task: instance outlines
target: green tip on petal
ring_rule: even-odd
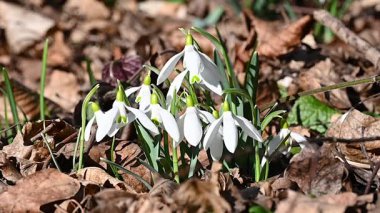
[[[201,79],[198,75],[194,75],[190,81],[191,84],[198,83],[202,82],[201,81]]]
[[[123,92],[124,92],[119,86],[118,89],[116,97],[116,101],[123,102],[124,101],[124,97]]]
[[[215,119],[218,119],[219,117],[219,112],[217,110],[213,110],[212,113]]]
[[[148,87],[151,83],[151,78],[150,73],[146,75],[143,82],[144,85],[148,85]]]
[[[153,93],[151,96],[151,104],[158,104],[159,103],[157,94]]]
[[[100,111],[100,107],[98,103],[94,102],[92,102],[91,105],[92,111],[95,112]]]
[[[223,111],[225,112],[230,111],[230,107],[228,102],[226,100],[223,104]]]
[[[194,105],[194,103],[192,98],[189,94],[186,98],[186,103],[187,107],[193,107]]]
[[[117,119],[117,123],[127,123],[127,117],[125,116],[119,116]]]
[[[186,36],[186,46],[189,45],[193,45],[193,38],[191,34],[190,33],[189,31]]]

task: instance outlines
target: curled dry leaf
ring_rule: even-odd
[[[286,170],[285,177],[292,181],[296,182],[300,189],[305,193],[312,194],[318,196],[324,194],[335,194],[341,191],[343,185],[342,181],[344,174],[345,169],[344,166],[338,159],[334,158],[331,146],[325,144],[321,147],[307,146],[300,152],[291,159],[290,164]]]
[[[84,180],[92,182],[104,187],[112,187],[116,189],[122,190],[130,192],[135,192],[135,190],[124,182],[117,179],[109,175],[107,172],[100,168],[96,167],[86,167],[86,168],[79,170],[76,175],[79,177],[77,178]]]
[[[9,159],[7,157],[5,152],[0,151],[0,169],[2,177],[8,181],[13,183],[22,178],[22,176]]]
[[[10,3],[2,1],[0,3],[0,16],[1,24],[5,29],[6,36],[9,48],[12,52],[16,54],[20,53],[28,47],[36,42],[41,40],[48,30],[54,26],[54,22],[52,19],[42,16],[39,14]]]
[[[327,132],[327,136],[336,138],[351,139],[355,139],[375,137],[379,137],[380,127],[380,120],[371,116],[362,113],[356,110],[351,111],[347,112],[349,114],[344,114],[333,123],[330,127]],[[369,142],[363,141],[363,146],[364,146],[368,156],[364,153],[361,149],[360,143],[336,143],[337,148],[344,156],[348,162],[352,165],[357,166],[363,168],[369,168],[370,163],[369,160],[375,162],[380,161],[380,140],[373,140]]]
[[[17,181],[15,186],[10,187],[0,195],[1,202],[0,203],[0,212],[40,212],[40,206],[56,201],[71,198],[80,190],[80,182],[72,178],[65,174],[61,173],[54,169],[47,169],[44,170]]]
[[[285,54],[291,51],[294,47],[298,46],[301,42],[303,37],[309,32],[312,22],[311,16],[304,16],[288,26],[279,31],[278,29],[270,29],[267,22],[261,21],[255,18],[255,26],[257,31],[260,44],[258,48],[259,55],[263,56],[272,57],[277,57]]]

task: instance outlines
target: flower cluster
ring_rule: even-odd
[[[209,57],[200,51],[189,31],[186,35],[185,46],[183,50],[169,59],[158,74],[156,85],[164,83],[178,66],[177,65],[182,58],[183,66],[170,84],[166,97],[157,86],[152,85],[150,70],[145,77],[141,86],[129,88],[125,90],[118,84],[115,100],[111,109],[103,113],[97,103],[91,104],[94,115],[88,122],[85,129],[85,141],[89,140],[92,126],[96,122],[97,126],[96,135],[96,141],[101,141],[105,136],[114,137],[120,129],[135,120],[139,121],[138,125],[142,125],[155,139],[160,140],[168,135],[172,138],[172,143],[175,148],[184,141],[191,146],[208,150],[213,160],[220,160],[223,154],[224,146],[230,153],[234,153],[238,146],[239,139],[249,136],[259,143],[263,142],[260,131],[256,129],[252,122],[243,117],[232,109],[229,101],[231,97],[224,93],[221,82],[224,80],[218,67]],[[272,154],[290,134],[290,144],[294,140],[298,142],[306,140],[284,128],[273,140],[269,141],[266,152],[267,156]],[[219,96],[225,96],[220,111],[215,110],[214,101],[207,95],[199,96],[199,94],[209,94],[209,91]],[[136,93],[134,101],[138,108],[133,108],[126,99]],[[199,104],[200,97],[209,98]],[[159,135],[164,136],[155,138]]]

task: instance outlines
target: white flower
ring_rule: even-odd
[[[143,83],[141,86],[128,88],[125,92],[125,93],[128,98],[131,94],[136,92],[139,91],[134,102],[139,103],[139,109],[145,111],[150,104],[151,96],[151,86],[150,88],[151,78],[149,73],[144,79]]]
[[[280,151],[284,154],[287,154],[290,150],[293,144],[293,140],[297,142],[300,146],[302,149],[304,146],[304,144],[302,144],[308,140],[303,136],[297,133],[291,131],[286,127],[281,129],[277,136],[276,136],[269,142],[268,147],[267,156],[271,156],[276,150]],[[281,147],[285,139],[288,139],[284,142],[288,142],[284,145],[286,145],[287,149],[283,149],[285,148],[285,146]]]
[[[187,96],[186,100],[187,104],[187,108],[184,114],[180,116],[178,120],[178,124],[180,131],[180,138],[179,140],[175,140],[177,146],[184,138],[185,138],[191,146],[198,146],[202,138],[203,134],[203,129],[201,120],[205,123],[209,123],[215,120],[212,115],[212,114],[206,111],[200,110],[196,107],[194,105],[192,100],[190,96]]]
[[[223,116],[212,122],[207,131],[204,138],[204,148],[207,150],[209,147],[211,155],[214,160],[219,160],[222,155],[223,149],[223,145],[222,138],[226,147],[229,152],[234,153],[236,149],[238,142],[238,131],[237,127],[240,126],[244,133],[256,140],[262,142],[263,140],[260,134],[256,128],[252,124],[252,123],[243,117],[234,115],[230,110],[227,102],[224,102],[223,107]]]
[[[105,113],[100,110],[100,106],[96,103],[91,103],[91,106],[94,113],[94,116],[90,119],[85,128],[85,141],[88,141],[90,137],[91,129],[91,128],[95,121],[96,122],[98,127],[96,133],[96,141],[98,142],[102,140],[107,134],[108,133],[108,129],[112,126],[112,121],[106,119],[109,114],[110,113]]]
[[[185,69],[182,73],[178,75],[171,85],[169,90],[167,99],[172,100],[173,93],[178,91],[186,74],[189,73],[190,75],[190,84],[199,83],[205,85],[209,89],[218,95],[222,95],[221,78],[217,67],[211,59],[206,55],[198,50],[193,44],[193,39],[191,34],[187,34],[186,39],[186,45],[183,51],[173,56],[164,66],[160,72],[157,81],[157,85],[158,85],[165,81],[173,71],[175,67],[179,60],[183,57],[183,62]]]
[[[158,103],[158,99],[156,94],[152,94],[151,103],[150,107],[148,109],[148,113],[150,113],[151,120],[163,125],[163,127],[173,139],[175,141],[179,141],[180,139],[180,133],[177,124],[176,120],[171,113],[161,107]]]
[[[279,133],[269,141],[267,148],[266,154],[263,158],[262,162],[261,163],[261,167],[263,167],[270,157],[277,151],[278,151],[285,155],[290,152],[292,146],[295,140],[298,144],[299,144],[301,148],[304,148],[306,143],[307,143],[307,139],[303,136],[295,132],[290,131],[288,128],[287,124],[285,122],[285,127],[281,129]]]
[[[117,133],[120,128],[132,122],[136,119],[147,129],[151,132],[154,136],[159,134],[159,130],[158,129],[150,119],[141,111],[137,109],[130,107],[128,107],[123,101],[122,102],[123,98],[122,90],[118,89],[116,100],[114,101],[112,109],[109,110],[109,116],[106,116],[107,122],[111,120],[113,125],[108,129],[108,136],[112,137]],[[128,114],[126,110],[130,111],[128,112]]]

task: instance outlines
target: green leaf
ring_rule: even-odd
[[[261,124],[261,130],[263,131],[266,127],[273,119],[277,117],[278,118],[282,118],[281,114],[285,113],[287,111],[283,110],[279,110],[272,112],[266,116],[263,120]]]
[[[303,96],[298,99],[295,103],[289,114],[288,121],[289,124],[295,124],[304,126],[316,131],[323,133],[327,130],[331,117],[335,114],[339,113],[339,111],[321,102],[313,96]]]
[[[192,27],[193,30],[199,33],[203,36],[205,37],[212,42],[214,46],[219,50],[217,51],[223,52],[223,47],[219,40],[215,37],[206,31],[200,28],[196,27]]]
[[[248,65],[244,88],[252,98],[254,104],[256,104],[256,95],[258,86],[259,74],[259,62],[258,53],[255,51],[252,55],[252,56]]]
[[[160,171],[159,164],[158,166],[160,144],[149,134],[149,133],[139,122],[135,122],[135,126],[138,133],[138,138],[139,136],[140,141],[142,141],[142,147],[145,154],[150,164],[156,171]]]
[[[203,28],[204,27],[215,25],[219,21],[222,16],[224,12],[224,8],[221,6],[219,6],[217,7],[211,11],[207,17],[203,19],[196,18],[193,22],[193,25],[197,27]]]
[[[248,211],[250,213],[269,213],[272,212],[268,210],[263,207],[258,205],[253,205],[255,206],[251,206]]]

